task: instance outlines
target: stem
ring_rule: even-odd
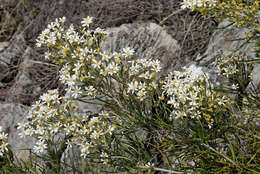
[[[220,152],[219,152],[213,148],[208,145],[207,145],[203,143],[202,145],[206,147],[212,151],[216,153],[224,158],[238,168],[241,169],[239,165],[237,164],[232,160]]]

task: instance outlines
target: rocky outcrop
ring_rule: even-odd
[[[222,55],[228,55],[232,53],[233,52],[235,52],[239,54],[244,53],[251,59],[256,59],[256,57],[254,51],[254,43],[249,43],[245,44],[246,40],[240,38],[246,38],[246,32],[249,32],[249,29],[245,28],[239,28],[235,27],[228,22],[229,21],[225,21],[221,23],[220,23],[218,27],[218,30],[215,31],[210,39],[209,43],[206,50],[204,54],[198,56],[193,64],[204,67],[204,70],[217,82],[223,83],[223,79],[222,79],[215,73],[213,63],[216,59],[218,57]],[[259,68],[259,64],[256,64],[252,72],[252,73],[254,77],[252,80],[251,85],[253,82],[254,86],[258,86],[260,85],[259,80],[260,73]]]
[[[202,66],[207,66],[207,67],[211,66],[217,56],[223,55],[227,55],[237,50],[238,48],[241,53],[245,52],[253,58],[254,58],[253,49],[253,43],[249,44],[244,44],[245,42],[246,41],[240,38],[245,38],[245,32],[249,32],[249,29],[245,28],[239,28],[235,27],[228,22],[229,21],[225,21],[221,23],[220,23],[217,30],[215,31],[210,39],[209,43],[206,50],[204,54],[197,56],[196,61]]]
[[[16,66],[20,58],[23,53],[26,46],[26,43],[22,35],[16,35],[18,36],[14,37],[13,38],[8,45],[9,45],[8,48],[7,46],[7,44],[5,44],[5,48],[6,46],[7,48],[3,49],[2,48],[2,52],[0,52],[0,81],[5,81],[8,75],[8,72],[11,71],[12,66]]]
[[[24,121],[26,112],[28,111],[29,107],[19,104],[11,103],[8,103],[4,104],[0,104],[0,126],[2,126],[4,132],[8,133],[8,143],[10,144],[14,154],[15,155],[19,158],[24,159],[28,156],[29,152],[29,151],[23,150],[21,149],[25,149],[32,148],[34,143],[35,143],[33,138],[32,137],[20,138],[19,135],[20,131],[17,128],[17,124]]]

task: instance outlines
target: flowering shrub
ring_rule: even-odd
[[[159,80],[158,73],[161,69],[159,60],[139,59],[135,59],[133,49],[126,47],[119,52],[107,53],[101,49],[101,41],[106,38],[107,32],[99,28],[92,30],[89,29],[89,25],[92,21],[91,16],[82,20],[82,28],[76,30],[72,24],[67,30],[64,27],[65,18],[63,17],[48,25],[48,28],[44,30],[37,40],[37,46],[47,46],[48,50],[45,55],[45,58],[50,60],[60,66],[59,76],[61,81],[66,87],[66,95],[61,97],[57,90],[51,90],[41,96],[39,101],[31,107],[28,117],[29,122],[20,124],[18,128],[22,130],[21,136],[35,136],[38,140],[34,148],[34,152],[38,153],[42,153],[46,150],[50,149],[52,145],[66,142],[66,147],[79,146],[81,149],[81,155],[84,159],[96,152],[101,153],[100,157],[101,161],[118,165],[118,160],[112,160],[113,156],[122,155],[129,158],[129,154],[125,153],[118,154],[118,152],[110,149],[115,149],[116,143],[112,143],[111,138],[115,138],[126,144],[132,143],[132,136],[139,136],[138,130],[148,127],[147,134],[144,138],[142,144],[152,143],[150,139],[152,129],[160,126],[161,122],[165,124],[172,124],[175,119],[202,121],[202,127],[207,130],[211,128],[214,124],[219,124],[219,120],[228,109],[232,102],[229,98],[214,91],[212,86],[206,75],[201,69],[194,66],[187,68],[182,72],[176,71],[168,76],[164,81]],[[98,116],[85,115],[79,112],[77,106],[73,104],[73,100],[78,100],[88,103],[100,101],[104,109]],[[124,138],[125,133],[115,136],[120,132],[129,131],[129,127],[135,130],[134,134],[129,134],[128,139]],[[151,157],[144,159],[143,165],[150,162]],[[150,146],[146,151],[150,152],[152,150]],[[60,142],[61,136],[64,140]],[[159,100],[155,101],[158,95]],[[150,125],[153,121],[155,125]],[[165,137],[159,132],[160,136]],[[157,143],[162,143],[161,140]]]
[[[39,100],[32,106],[24,123],[19,123],[18,127],[21,131],[20,136],[32,136],[38,139],[32,151],[38,155],[50,155],[52,164],[44,164],[58,174],[62,166],[66,168],[66,162],[61,160],[65,150],[79,148],[82,159],[82,170],[96,166],[101,166],[99,173],[103,170],[117,173],[123,171],[134,172],[157,171],[174,173],[182,173],[173,170],[194,173],[220,172],[228,173],[259,172],[259,137],[256,130],[256,124],[259,114],[258,107],[260,103],[258,94],[246,93],[246,87],[250,81],[249,77],[253,66],[248,60],[246,55],[234,53],[217,58],[214,64],[217,74],[227,79],[232,83],[229,87],[238,97],[233,97],[223,89],[219,90],[210,80],[209,75],[201,70],[203,69],[194,65],[171,73],[164,79],[158,75],[161,69],[160,61],[152,59],[135,57],[135,51],[128,47],[112,52],[102,50],[102,43],[106,38],[108,33],[101,28],[89,29],[94,18],[88,17],[83,19],[81,27],[65,26],[66,17],[62,17],[49,24],[37,39],[36,47],[46,47],[45,58],[59,67],[59,78],[65,87],[66,94],[62,94],[56,89],[50,90],[41,96]],[[184,0],[182,7],[200,11],[204,14],[213,15],[219,19],[228,18],[240,26],[250,25],[253,29],[247,38],[257,40],[256,18],[252,15],[256,13],[257,1],[252,1],[245,3],[241,1],[189,0]],[[103,106],[97,113],[84,113],[80,110],[75,101]],[[2,147],[1,153],[7,151],[5,140],[7,135],[1,132]],[[72,160],[71,168],[76,172],[80,172]],[[59,167],[51,167],[56,163]]]
[[[255,27],[259,26],[259,22],[257,17],[257,13],[259,6],[259,1],[257,0],[225,0],[221,1],[211,0],[184,0],[183,3],[182,8],[188,8],[194,10],[198,10],[204,14],[205,15],[215,17],[218,21],[222,21],[224,19],[229,19],[230,21],[235,23],[240,26]]]
[[[216,113],[226,111],[232,103],[228,96],[222,96],[213,91],[213,85],[209,81],[207,76],[201,69],[194,66],[191,66],[183,72],[176,71],[168,75],[167,80],[163,86],[164,89],[167,95],[171,99],[167,103],[173,106],[173,111],[172,116],[175,118],[179,118],[186,117],[195,118],[199,120],[205,119],[207,121],[209,128],[213,125],[215,118],[213,117],[219,115]]]

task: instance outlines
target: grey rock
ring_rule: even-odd
[[[16,64],[23,53],[25,48],[26,43],[22,35],[15,35],[10,42],[8,47],[6,47],[8,45],[6,43],[5,45],[6,48],[0,53],[0,81],[4,78],[6,73],[8,72],[10,67],[9,66],[13,64]],[[2,48],[4,48],[3,46]]]
[[[2,80],[5,76],[6,74],[9,70],[9,68],[8,64],[4,63],[6,62],[1,62],[0,60],[0,81],[2,81]]]
[[[209,75],[213,78],[215,82],[219,82],[219,83],[228,85],[228,83],[227,79],[225,80],[216,74],[213,63],[218,56],[227,55],[232,53],[235,51],[240,54],[241,53],[245,54],[251,59],[256,59],[256,57],[254,51],[254,43],[249,43],[245,44],[245,40],[239,38],[245,38],[245,32],[251,31],[247,28],[239,28],[232,25],[231,26],[229,21],[225,21],[221,23],[220,23],[217,30],[214,32],[211,38],[206,51],[203,55],[199,55],[196,59],[196,64],[201,65],[199,66],[207,67],[210,71]],[[252,72],[252,73],[254,77],[248,88],[248,89],[253,87],[260,87],[260,68],[259,64],[256,64]]]
[[[0,61],[4,62],[8,64],[12,64],[10,63],[17,61],[20,55],[21,56],[24,51],[26,44],[26,43],[23,36],[21,35],[15,35],[17,36],[13,36],[11,41],[10,42],[9,46],[1,53],[0,54]]]
[[[253,54],[253,43],[244,45],[245,40],[236,40],[234,39],[245,38],[245,32],[249,32],[249,29],[245,28],[239,28],[235,27],[228,22],[229,21],[225,21],[221,23],[220,23],[217,30],[214,32],[207,47],[207,49],[203,55],[199,55],[196,59],[197,62],[202,66],[211,66],[217,56],[223,55],[227,55],[239,48],[240,52],[244,52],[253,58],[256,56]]]
[[[20,64],[19,68],[19,72],[16,77],[16,80],[15,80],[18,85],[20,85],[25,86],[30,85],[32,84],[32,80],[30,79],[29,74],[28,68],[33,66],[33,64],[30,60],[30,55],[33,51],[32,48],[28,47],[27,47],[23,55],[22,54],[22,58],[23,62]]]
[[[0,52],[4,50],[9,44],[9,42],[0,42]]]
[[[29,107],[19,104],[11,103],[8,103],[4,104],[0,104],[0,126],[2,126],[4,132],[8,133],[8,143],[10,144],[13,151],[14,155],[18,157],[18,158],[25,159],[28,157],[29,151],[25,151],[20,149],[25,149],[32,148],[33,144],[34,144],[34,140],[32,137],[20,138],[18,134],[19,134],[20,130],[17,130],[17,125],[19,122],[23,122],[23,121],[25,117],[25,113],[28,111]]]

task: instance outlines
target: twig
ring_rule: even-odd
[[[171,17],[183,11],[185,9],[180,9],[176,11],[175,11],[168,16],[166,17],[161,21],[160,20],[160,24],[162,24]]]
[[[38,61],[32,60],[28,60],[32,63],[41,64],[50,66],[59,67],[57,65],[45,62]]]
[[[149,166],[139,166],[140,168],[147,169],[152,169],[156,171],[164,172],[176,174],[185,174],[185,173],[177,171],[169,170],[155,167]]]
[[[170,173],[179,174],[185,174],[182,172],[174,171],[165,169],[157,168],[154,167],[153,169],[156,171],[166,172]]]
[[[241,128],[237,127],[235,127],[241,131],[243,131],[245,133],[247,132]],[[260,140],[260,136],[254,135],[253,134],[254,137]]]
[[[220,152],[219,152],[213,148],[208,145],[207,145],[203,143],[202,145],[206,147],[212,151],[216,153],[224,158],[228,161],[230,162],[235,166],[240,169],[241,169],[240,166],[239,166],[232,160]]]

